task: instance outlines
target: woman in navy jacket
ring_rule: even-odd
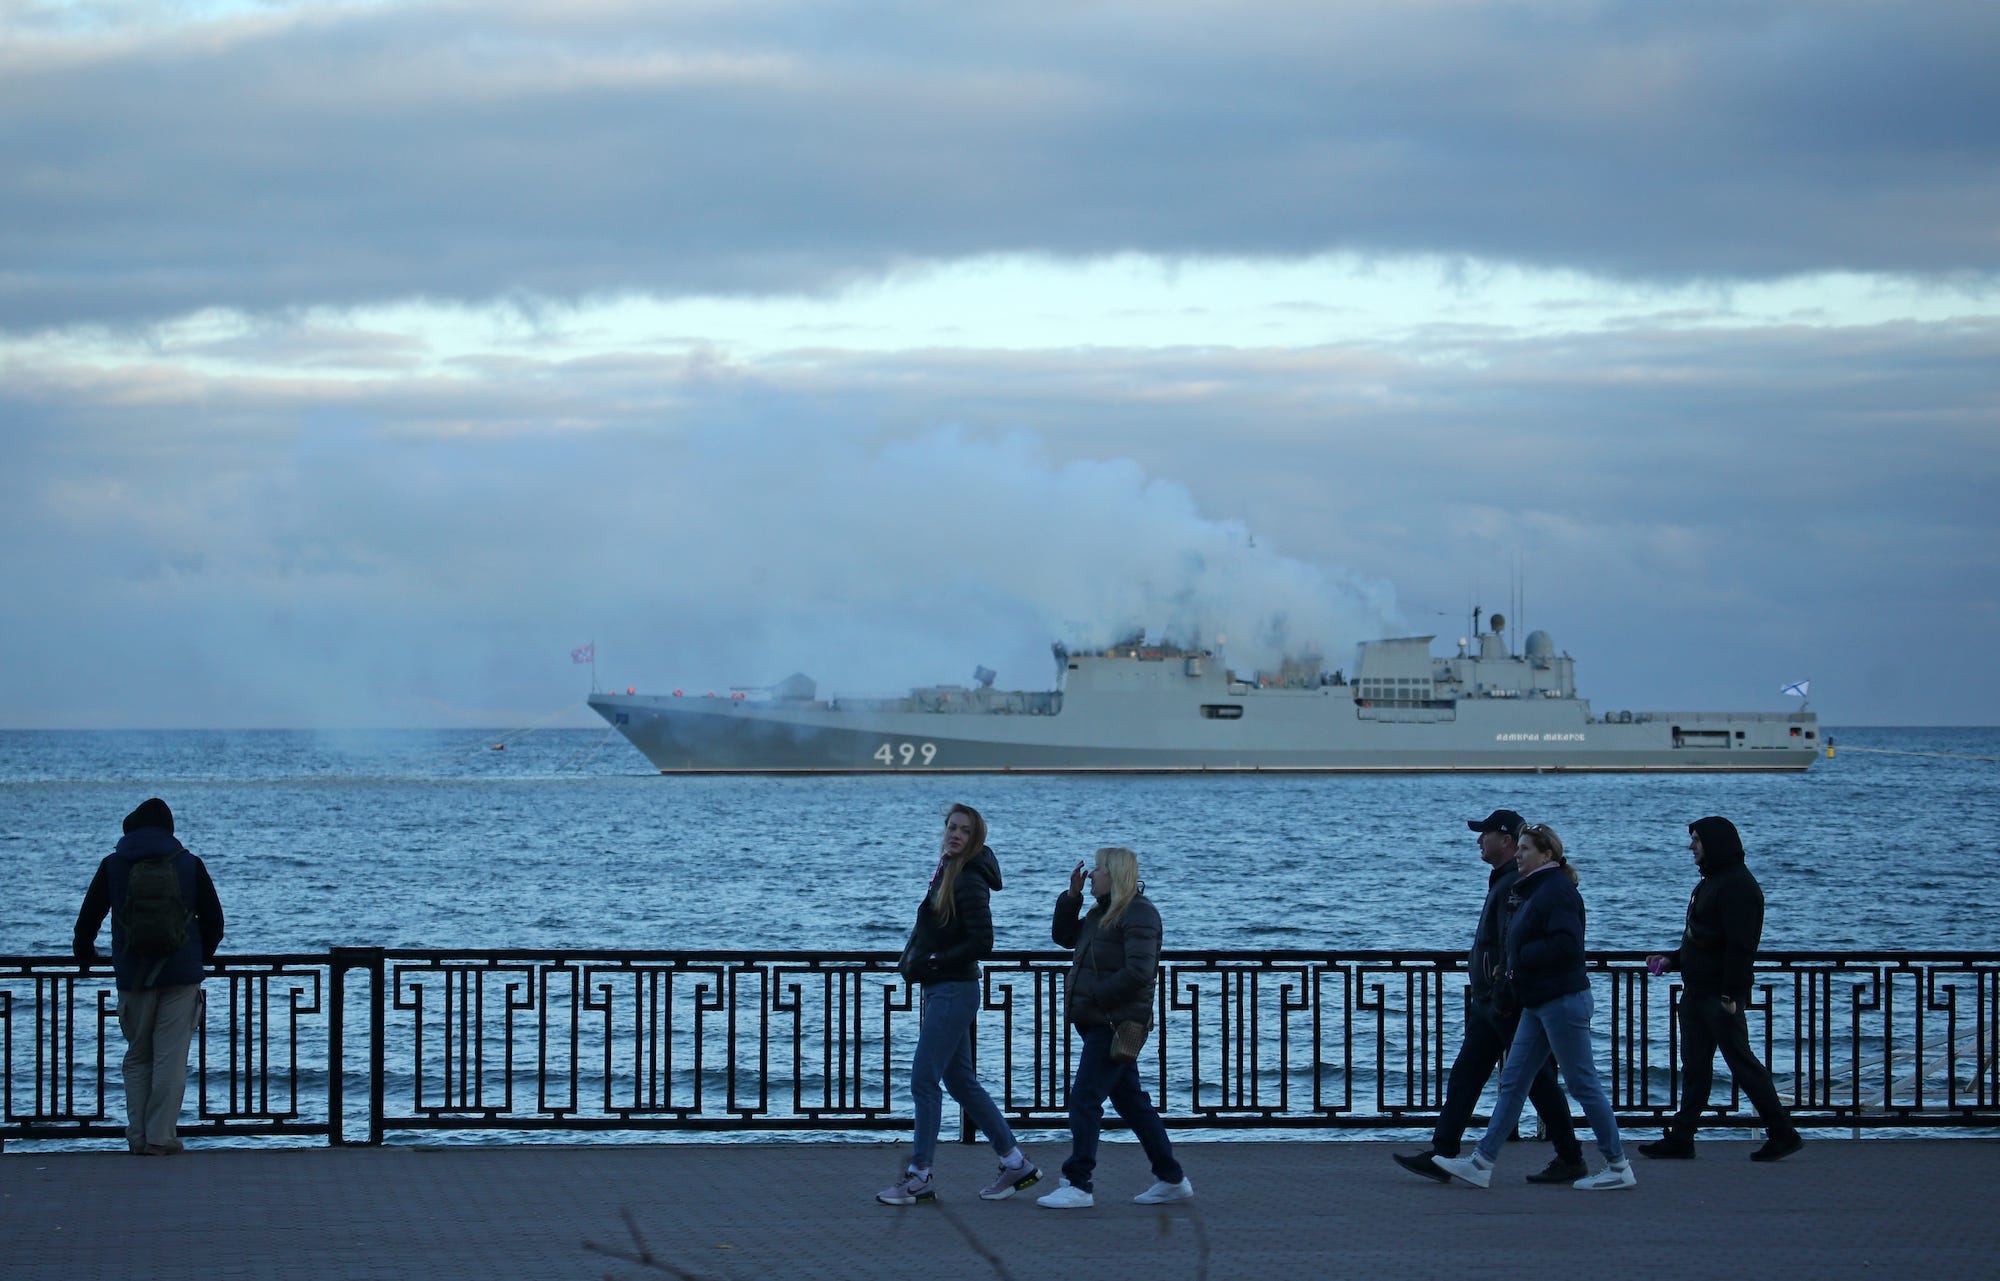
[[[1499,1151],[1516,1124],[1530,1083],[1552,1052],[1569,1091],[1582,1106],[1607,1164],[1601,1171],[1573,1183],[1580,1190],[1605,1190],[1635,1186],[1636,1179],[1625,1156],[1610,1101],[1594,1065],[1591,1030],[1594,1002],[1584,963],[1585,913],[1574,870],[1568,866],[1559,836],[1544,824],[1524,826],[1516,856],[1521,875],[1511,894],[1520,901],[1506,932],[1507,978],[1523,1013],[1507,1057],[1489,1127],[1471,1155],[1457,1158],[1432,1157],[1437,1167],[1478,1188],[1488,1186]]]

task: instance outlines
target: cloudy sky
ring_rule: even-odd
[[[1357,641],[1390,634],[1464,635],[1475,603],[1551,632],[1598,709],[1784,709],[1799,678],[1832,725],[2000,722],[2000,10],[1991,0],[1486,4],[1467,0],[924,4],[830,0],[0,3],[0,728],[591,724],[571,648],[594,641],[606,686],[725,688],[807,671],[829,692],[883,693],[998,667],[1003,686],[1048,687],[1050,641],[1100,642],[1130,628],[1222,639],[1239,668],[1308,645],[1341,662]]]

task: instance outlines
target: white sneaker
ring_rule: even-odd
[[[1094,1206],[1094,1196],[1092,1192],[1076,1187],[1065,1178],[1060,1181],[1058,1188],[1038,1198],[1037,1203],[1044,1207],[1054,1209],[1075,1209],[1090,1208]]]
[[[1490,1184],[1493,1166],[1482,1161],[1475,1151],[1471,1156],[1461,1157],[1432,1156],[1432,1163],[1453,1177],[1474,1187],[1487,1188]]]
[[[1194,1194],[1191,1181],[1185,1177],[1178,1183],[1155,1182],[1146,1190],[1133,1198],[1134,1204],[1161,1204],[1190,1199]]]
[[[1628,1159],[1607,1165],[1599,1172],[1574,1182],[1573,1187],[1582,1190],[1611,1190],[1636,1186],[1636,1177]]]

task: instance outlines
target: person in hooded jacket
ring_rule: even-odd
[[[1689,824],[1690,850],[1701,876],[1689,899],[1681,945],[1673,951],[1648,957],[1648,967],[1654,975],[1679,970],[1684,980],[1678,1015],[1682,1080],[1680,1109],[1660,1140],[1638,1146],[1643,1155],[1656,1159],[1693,1158],[1694,1136],[1709,1099],[1715,1054],[1719,1050],[1734,1079],[1767,1128],[1767,1141],[1750,1156],[1753,1161],[1773,1162],[1797,1152],[1804,1144],[1779,1098],[1769,1073],[1751,1050],[1745,1013],[1752,995],[1754,959],[1760,942],[1765,906],[1761,886],[1747,868],[1740,835],[1730,819],[1712,815]]]
[[[932,1168],[942,1114],[943,1090],[948,1090],[1001,1159],[997,1179],[978,1193],[985,1200],[1003,1200],[1038,1181],[1041,1173],[1022,1153],[1004,1117],[975,1074],[971,1037],[979,1005],[980,962],[994,951],[989,895],[1003,887],[998,860],[986,845],[987,825],[977,809],[956,803],[947,812],[940,855],[898,967],[907,980],[922,989],[919,1039],[912,1058],[910,1088],[915,1110],[914,1152],[902,1177],[875,1197],[881,1204],[908,1205],[935,1199]]]
[[[224,913],[205,865],[175,838],[173,813],[161,798],[148,798],[123,820],[123,837],[99,865],[87,891],[74,928],[73,952],[86,963],[100,958],[94,941],[107,914],[112,917],[112,957],[118,992],[118,1020],[128,1048],[122,1064],[127,1108],[126,1140],[134,1155],[170,1155],[183,1150],[175,1131],[184,1100],[188,1054],[206,961],[213,957],[224,935]],[[126,911],[135,867],[148,860],[163,860],[178,882],[180,909],[188,912],[179,946],[163,954],[147,952],[134,945]]]
[[[1192,1198],[1193,1188],[1176,1157],[1162,1121],[1139,1077],[1136,1060],[1111,1057],[1116,1029],[1121,1022],[1151,1026],[1162,928],[1159,912],[1144,894],[1135,852],[1122,846],[1098,849],[1094,869],[1087,874],[1095,904],[1083,915],[1085,870],[1080,861],[1072,871],[1069,886],[1057,899],[1052,926],[1053,941],[1076,952],[1066,978],[1067,1018],[1083,1039],[1067,1101],[1073,1148],[1058,1188],[1037,1199],[1041,1207],[1078,1210],[1094,1206],[1093,1179],[1105,1100],[1131,1126],[1150,1163],[1155,1183],[1132,1199],[1139,1204],[1160,1204]]]

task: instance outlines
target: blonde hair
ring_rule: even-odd
[[[1101,847],[1096,852],[1097,869],[1109,884],[1109,892],[1103,896],[1108,904],[1100,925],[1112,925],[1120,920],[1139,890],[1139,872],[1136,852],[1124,847]]]
[[[940,922],[949,923],[955,914],[954,892],[956,879],[963,868],[986,845],[987,827],[982,815],[970,806],[959,803],[951,806],[946,812],[945,821],[948,828],[951,817],[956,814],[965,814],[971,822],[971,834],[964,853],[958,858],[943,857],[940,873],[930,903],[933,913]],[[943,838],[941,837],[941,853],[943,849]]]
[[[1529,824],[1522,829],[1520,840],[1531,842],[1550,857],[1567,875],[1573,885],[1579,882],[1578,872],[1567,862],[1561,837],[1547,824]]]

